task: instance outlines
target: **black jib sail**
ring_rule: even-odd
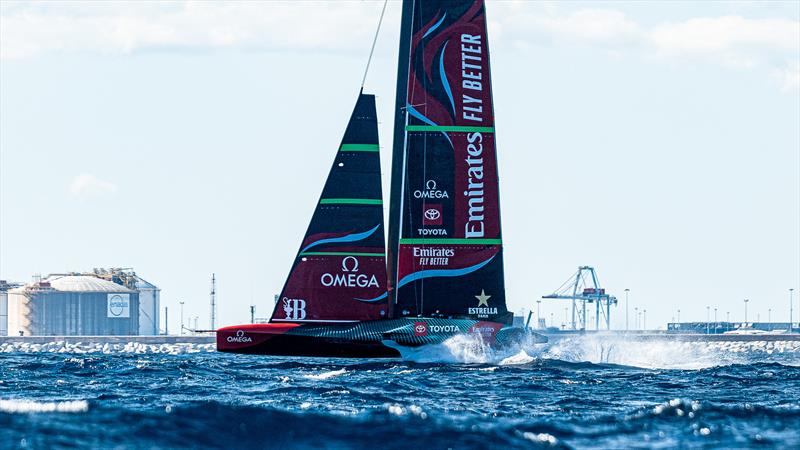
[[[271,322],[344,322],[381,319],[387,317],[385,249],[380,167],[375,99],[373,95],[360,94],[313,216],[271,318]]]
[[[404,3],[401,31],[389,230],[389,291],[395,317],[423,315],[464,317],[510,323],[511,315],[506,309],[493,110],[485,10],[483,0],[451,0],[437,1],[411,0]]]

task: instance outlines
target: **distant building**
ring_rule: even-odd
[[[781,331],[788,332],[790,324],[787,322],[749,322],[745,323],[737,322],[685,322],[675,323],[671,322],[667,324],[667,331],[670,332],[694,334],[719,334],[741,330],[753,330],[767,332],[777,332]]]
[[[4,289],[0,282],[0,336],[83,335],[156,335],[159,331],[160,289],[151,283],[137,276],[131,269],[96,269],[92,272],[49,275],[43,279],[37,275],[31,283],[12,289]]]
[[[0,280],[0,336],[6,336],[8,329],[8,297],[7,293],[8,289],[12,287],[4,280]]]

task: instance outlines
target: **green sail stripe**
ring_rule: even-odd
[[[441,126],[419,125],[408,125],[404,128],[408,131],[422,131],[445,132],[479,132],[494,133],[494,127],[463,126]]]
[[[457,238],[432,238],[430,239],[420,238],[414,239],[400,239],[400,244],[422,245],[429,244],[460,245],[502,245],[502,239],[479,239]]]
[[[383,257],[386,255],[383,253],[375,253],[353,252],[304,252],[299,254],[299,256],[354,256],[377,257]]]
[[[322,204],[343,204],[366,205],[382,205],[382,199],[370,199],[348,198],[329,198],[325,199],[321,199],[319,203]]]
[[[342,144],[339,151],[360,152],[379,152],[379,144]]]

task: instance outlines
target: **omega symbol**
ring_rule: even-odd
[[[352,256],[348,256],[343,259],[342,264],[342,272],[358,272],[359,262],[358,264],[358,259]],[[352,267],[348,268],[348,260],[352,260]]]

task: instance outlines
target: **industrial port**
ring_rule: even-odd
[[[161,304],[160,289],[130,268],[98,268],[84,272],[53,273],[46,276],[34,275],[29,283],[11,283],[0,280],[0,345],[12,343],[34,346],[60,345],[102,349],[104,345],[118,346],[133,342],[151,350],[162,344],[182,343],[212,345],[217,305],[216,276],[212,274],[209,295],[209,330],[199,330],[196,316],[184,324],[183,302],[179,302],[181,307],[180,328],[177,333],[170,333],[168,322],[169,309]],[[800,341],[800,324],[776,321],[762,322],[715,320],[689,322],[669,321],[664,329],[646,329],[646,311],[635,307],[633,320],[629,321],[628,290],[625,290],[624,305],[601,285],[595,267],[581,266],[560,287],[536,301],[536,308],[514,318],[515,325],[531,327],[557,341],[582,336],[596,336],[603,339],[610,339],[621,334],[634,341],[667,340],[685,342],[698,341]],[[549,319],[541,314],[541,302],[566,302],[563,321],[558,323],[551,314]],[[612,314],[625,314],[625,329],[611,329]],[[255,317],[255,306],[250,306],[250,322],[257,323],[267,319]]]

